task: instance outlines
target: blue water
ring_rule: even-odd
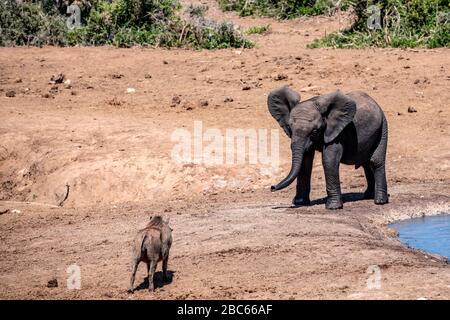
[[[435,253],[450,259],[450,214],[441,214],[443,215],[429,216],[402,221],[391,224],[390,226],[399,232],[399,240],[412,248],[421,249],[428,252]]]

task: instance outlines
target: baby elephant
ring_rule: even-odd
[[[289,174],[277,184],[271,187],[271,191],[276,191],[287,187],[297,179],[296,195],[292,203],[297,206],[310,205],[311,176],[315,151],[321,152],[328,198],[326,204],[326,209],[339,209],[343,207],[340,184],[339,169],[340,163],[363,167],[367,181],[367,188],[364,194],[365,199],[374,199],[375,204],[383,205],[388,202],[387,184],[385,171],[388,136],[388,125],[384,114],[377,102],[364,92],[356,91],[345,93],[338,90],[334,92],[317,96],[301,102],[299,94],[287,87],[283,87],[271,92],[268,98],[268,107],[271,114],[291,139],[292,162]]]
[[[132,271],[129,291],[131,294],[134,290],[134,286],[135,276],[138,266],[141,261],[147,263],[149,290],[150,292],[154,291],[154,283],[153,279],[156,268],[159,261],[163,260],[163,280],[168,281],[167,269],[168,265],[169,252],[172,242],[172,230],[169,226],[169,220],[165,221],[161,216],[155,216],[150,218],[150,221],[144,229],[139,230],[134,241],[132,260]]]

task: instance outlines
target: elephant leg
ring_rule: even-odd
[[[340,161],[342,157],[343,151],[343,146],[337,143],[324,146],[324,149],[322,155],[322,159],[324,170],[325,175],[327,196],[326,209],[339,209],[343,208],[343,204],[342,199],[340,186],[339,171],[339,167]]]
[[[373,168],[375,180],[374,195],[374,200],[375,204],[383,204],[388,203],[387,183],[386,178],[385,169],[385,165],[384,163],[379,165],[374,165],[372,166]]]
[[[313,149],[305,153],[304,155],[300,172],[297,178],[296,194],[294,198],[292,203],[297,206],[308,205],[310,204],[310,191],[311,187],[310,185],[311,179],[311,175],[315,150]]]
[[[388,203],[387,182],[385,170],[385,163],[388,137],[387,132],[388,131],[386,119],[383,116],[382,135],[379,144],[373,154],[370,163],[372,169],[374,173],[375,184],[374,189],[374,200],[375,204],[383,204]]]
[[[367,183],[367,188],[364,193],[364,199],[374,199],[375,180],[374,173],[370,165],[370,163],[365,163],[363,166]]]

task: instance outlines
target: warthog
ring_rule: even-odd
[[[140,262],[145,262],[147,265],[149,289],[150,292],[154,291],[154,283],[153,278],[158,262],[162,260],[163,280],[167,282],[168,278],[167,270],[168,264],[169,252],[172,242],[172,230],[169,226],[169,220],[165,221],[161,216],[155,216],[150,218],[150,221],[144,229],[138,231],[134,241],[132,257],[132,271],[129,291],[131,294],[134,290],[135,275]]]

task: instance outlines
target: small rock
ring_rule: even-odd
[[[113,99],[107,101],[108,104],[112,106],[120,106],[124,104],[124,102],[120,100],[116,97],[111,98]]]
[[[279,81],[288,79],[288,76],[284,74],[279,74],[275,76],[274,79],[275,81]]]
[[[48,280],[47,285],[48,288],[54,288],[58,287],[58,282],[56,278],[51,278],[53,279]]]
[[[392,228],[386,227],[384,227],[385,232],[391,237],[394,238],[398,237],[399,235],[398,231]]]
[[[60,73],[56,75],[52,75],[52,77],[50,79],[50,83],[53,84],[63,83],[65,77],[63,73]]]
[[[152,75],[151,75],[147,73],[147,74],[144,75],[144,78],[147,79],[151,79],[152,77]]]
[[[407,110],[408,112],[409,113],[414,113],[418,111],[413,107],[411,105],[410,108],[409,106]]]
[[[114,79],[120,79],[124,77],[124,75],[119,73],[113,73],[112,75],[111,73],[111,78]]]
[[[419,84],[420,83],[420,79],[416,79],[414,82],[414,84]]]
[[[22,83],[22,79],[20,78],[16,78],[14,82],[17,83]]]
[[[209,102],[206,100],[200,100],[199,104],[201,107],[205,107],[209,105]]]
[[[17,209],[13,209],[11,212],[11,213],[16,214],[20,214],[21,212],[21,210]]]
[[[245,85],[242,89],[242,90],[247,91],[251,89],[252,88],[248,85]]]
[[[176,95],[172,98],[172,102],[171,107],[175,107],[175,106],[180,104],[181,102],[181,98],[177,95]]]
[[[163,59],[163,64],[168,64],[168,61],[164,60]]]
[[[49,91],[49,92],[53,94],[57,93],[59,89],[58,86],[52,86]]]
[[[14,90],[10,90],[6,92],[6,97],[10,97],[9,98],[15,97],[16,93]]]
[[[229,97],[226,97],[224,100],[225,103],[232,102],[234,101],[233,98]]]
[[[403,115],[403,113],[399,112],[397,112],[398,117],[399,116]]]
[[[42,94],[42,97],[45,98],[52,98],[53,96],[52,95],[48,93],[46,93]]]
[[[4,209],[6,210],[0,210],[0,215],[6,214],[9,213],[10,210],[8,209]]]
[[[131,94],[132,94],[136,92],[136,89],[134,88],[129,87],[131,88],[127,88],[126,93]]]

